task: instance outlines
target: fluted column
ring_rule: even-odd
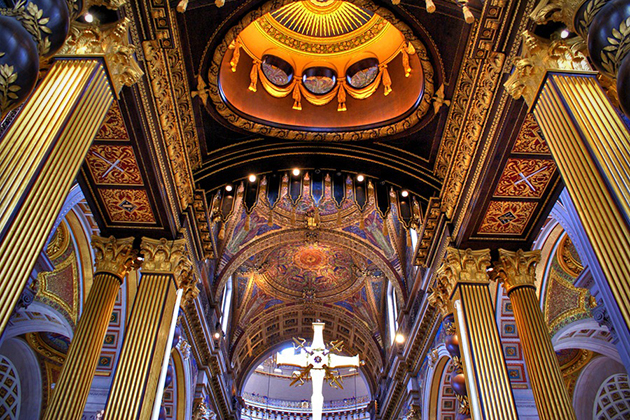
[[[182,294],[189,296],[197,292],[191,272],[192,265],[185,247],[185,240],[169,241],[165,239],[158,240],[143,238],[141,246],[141,253],[144,259],[142,265],[140,283],[134,302],[124,339],[119,361],[114,377],[103,420],[147,420],[151,417],[168,340],[178,298],[178,290],[183,288]]]
[[[630,134],[599,85],[594,72],[586,72],[591,68],[584,56],[572,50],[571,46],[559,41],[553,42],[546,41],[526,32],[523,36],[523,57],[515,61],[515,70],[506,83],[506,90],[516,99],[523,97],[529,105],[541,129],[568,191],[605,279],[597,279],[602,298],[617,332],[621,348],[630,348],[630,167]]]
[[[63,367],[45,414],[44,419],[72,420],[81,418],[88,396],[117,295],[123,280],[136,258],[136,253],[133,249],[133,237],[118,240],[114,237],[104,238],[92,236],[92,245],[95,251],[96,268],[93,283],[80,318]]]
[[[559,364],[552,345],[550,335],[536,296],[535,275],[535,267],[540,259],[540,251],[523,252],[522,250],[515,252],[499,249],[499,262],[495,264],[495,271],[499,280],[503,283],[505,289],[511,301],[535,400],[540,420],[575,420],[576,418],[561,372]]]
[[[489,281],[486,269],[490,263],[490,250],[459,250],[448,246],[444,261],[436,274],[436,286],[444,290],[453,305],[460,351],[462,356],[471,415],[474,420],[486,419],[507,420],[518,418],[513,397],[488,287]]]

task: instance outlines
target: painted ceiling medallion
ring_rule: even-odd
[[[369,132],[372,139],[377,134],[373,131],[383,129],[389,135],[411,127],[426,113],[433,90],[432,80],[424,78],[433,74],[426,50],[408,28],[390,23],[391,13],[366,1],[305,0],[291,2],[251,20],[229,36],[229,44],[219,60],[218,73],[211,68],[208,73],[210,85],[217,81],[219,95],[213,101],[218,111],[231,123],[247,130],[284,137],[299,138],[330,136],[340,133],[357,141]],[[229,115],[234,112],[240,117],[235,118]]]
[[[301,299],[306,291],[313,294],[316,301],[333,301],[340,300],[344,296],[349,295],[364,284],[355,275],[355,267],[359,261],[354,262],[357,257],[344,248],[321,244],[315,245],[293,244],[276,248],[267,256],[265,265],[266,269],[262,274],[265,280],[261,287],[272,288],[268,293],[283,299]],[[362,264],[366,263],[364,258]]]

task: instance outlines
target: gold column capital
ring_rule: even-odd
[[[551,21],[560,22],[564,23],[571,32],[575,32],[574,21],[576,13],[579,9],[587,0],[541,0],[531,13],[530,17],[537,25],[543,25]]]
[[[515,289],[521,287],[530,287],[535,289],[535,274],[536,266],[541,258],[541,254],[540,250],[528,251],[526,252],[521,249],[515,252],[503,249],[499,249],[499,262],[494,263],[494,267],[497,279],[502,282],[508,295]]]
[[[451,247],[447,247],[447,251],[443,263],[437,271],[438,275],[444,277],[451,285],[452,290],[459,283],[489,283],[486,269],[490,266],[491,259],[489,249],[475,250],[470,249],[462,250]]]
[[[523,44],[521,57],[516,58],[514,62],[514,70],[504,85],[507,92],[516,100],[523,98],[530,107],[535,101],[540,86],[548,71],[593,71],[585,55],[575,50],[564,40],[549,41],[539,37],[528,31],[523,31],[522,36]]]
[[[96,23],[86,24],[75,21],[72,25],[66,42],[57,55],[87,56],[92,55],[100,55],[104,56],[110,78],[112,82],[114,91],[118,94],[124,85],[131,86],[139,81],[144,74],[135,57],[136,47],[129,43],[129,37],[128,33],[131,20],[126,17],[116,22],[100,26]]]
[[[181,239],[170,241],[164,238],[159,239],[154,239],[143,237],[141,244],[141,251],[144,259],[142,265],[143,272],[148,272],[162,274],[173,274],[177,287],[181,288],[191,281],[192,273],[192,263],[188,252],[186,248],[186,239]]]
[[[442,264],[436,272],[436,278],[433,284],[429,289],[430,293],[428,296],[429,303],[441,311],[443,316],[453,313],[454,308],[451,299],[453,293],[458,283],[478,283],[489,284],[486,268],[490,265],[490,253],[489,249],[477,250],[474,251],[470,249],[462,250],[451,247],[447,247],[447,251]]]
[[[113,236],[105,238],[93,235],[91,239],[91,244],[95,252],[95,272],[106,272],[114,275],[118,277],[122,280],[133,265],[137,257],[137,251],[133,249],[134,237],[118,239]]]

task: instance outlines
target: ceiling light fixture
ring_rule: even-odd
[[[218,331],[214,333],[214,337],[216,340],[220,339],[221,335],[219,331]]]
[[[401,193],[402,197],[408,197],[409,194],[407,190],[403,190]]]
[[[362,175],[358,175],[356,179],[357,179],[358,182],[363,182],[364,180],[364,176]]]
[[[253,183],[254,182],[255,182],[257,178],[255,174],[251,174],[250,176],[249,174],[249,182]]]
[[[84,18],[85,22],[90,23],[92,23],[94,20],[94,18],[92,14],[88,13],[87,12],[84,16]]]
[[[299,176],[300,174],[300,169],[296,168],[294,168],[292,172],[293,175],[295,176]]]
[[[569,37],[570,33],[570,31],[566,28],[561,31],[560,36],[563,39],[565,39]]]
[[[225,186],[225,190],[228,192],[231,192],[233,189],[232,185],[229,185],[229,184]]]
[[[397,335],[396,333],[395,339],[396,343],[401,344],[405,342],[405,338],[403,334],[399,333]]]

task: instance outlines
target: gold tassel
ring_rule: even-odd
[[[384,95],[387,96],[392,90],[391,86],[392,82],[389,74],[386,65],[382,65],[382,81],[384,88]]]
[[[388,237],[389,235],[387,221],[387,219],[384,219],[383,222],[383,226],[382,230],[383,236]]]
[[[222,223],[221,226],[220,230],[219,228],[218,238],[219,240],[223,240],[225,236],[225,223]]]
[[[342,223],[342,221],[341,208],[339,209],[337,209],[337,227],[341,227]]]
[[[410,41],[409,43],[408,41],[407,48],[407,53],[410,55],[414,55],[416,53],[415,48]]]
[[[233,41],[233,43],[228,47],[234,49],[232,57],[230,63],[232,72],[236,72],[237,67],[240,57],[240,48],[241,46],[239,41]]]
[[[269,227],[272,227],[273,225],[273,207],[272,209],[271,207],[269,216],[268,221],[268,223],[267,223]]]
[[[292,96],[294,100],[293,110],[302,110],[301,103],[301,95],[299,87],[299,82],[296,82],[294,87]]]
[[[346,92],[344,87],[343,84],[340,84],[338,89],[338,93],[337,97],[338,101],[338,112],[342,112],[347,110],[346,105]]]
[[[410,73],[411,73],[412,69],[410,65],[409,55],[406,49],[403,47],[401,50],[403,67],[405,71],[405,77],[409,77]]]
[[[249,231],[250,229],[250,214],[248,213],[246,213],[245,223],[244,225],[244,229],[245,231]]]
[[[250,72],[250,80],[251,82],[249,88],[250,91],[255,92],[257,91],[257,87],[258,75],[260,64],[261,62],[255,59]]]
[[[295,206],[292,211],[291,219],[293,227],[294,226],[296,225],[296,211]]]
[[[363,214],[360,214],[360,219],[359,228],[363,230],[365,229],[365,224]]]

